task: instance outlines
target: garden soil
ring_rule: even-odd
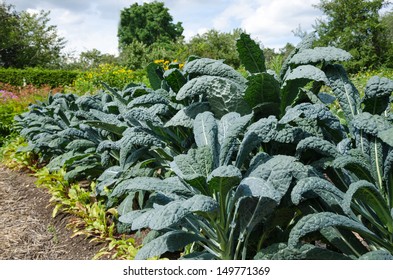
[[[14,171],[8,169],[4,167],[0,166],[0,260],[83,260],[92,259],[102,246],[94,242],[90,242],[82,236],[78,236],[71,238],[73,232],[65,226],[72,220],[72,216],[64,214],[58,214],[55,219],[51,217],[53,207],[49,203],[50,195],[45,189],[37,188],[34,183],[36,178],[26,173]]]

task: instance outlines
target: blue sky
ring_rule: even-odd
[[[312,5],[319,3],[319,0],[164,0],[166,6],[176,22],[181,21],[184,28],[184,35],[187,39],[213,28],[227,33],[235,28],[242,28],[255,39],[261,42],[264,46],[277,49],[284,46],[288,42],[296,44],[300,40],[292,34],[299,26],[306,31],[311,31],[316,19],[322,16],[321,12]],[[57,26],[58,33],[67,39],[66,52],[77,54],[81,52],[95,48],[104,53],[117,54],[117,29],[119,20],[120,10],[131,5],[136,2],[140,4],[151,1],[109,0],[23,0],[6,0],[7,3],[15,5],[17,10],[27,10],[32,12],[40,10],[50,10],[51,23]]]

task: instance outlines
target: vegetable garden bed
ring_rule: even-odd
[[[53,201],[60,202],[54,212],[65,206],[67,212],[81,214],[88,235],[95,235],[97,239],[110,241],[109,248],[121,249],[123,257],[142,259],[161,257],[170,252],[183,259],[393,259],[393,125],[392,104],[393,80],[375,76],[370,78],[362,94],[354,86],[340,62],[351,59],[349,52],[332,47],[313,47],[314,34],[309,34],[289,56],[279,74],[266,69],[263,51],[248,35],[242,34],[237,43],[239,54],[247,72],[246,78],[222,61],[191,56],[182,69],[175,63],[166,70],[153,63],[147,69],[151,87],[130,82],[123,90],[106,86],[106,90],[93,95],[55,94],[44,103],[31,105],[28,112],[16,117],[17,127],[29,143],[21,151],[38,154],[42,162],[49,163],[42,172],[52,182],[51,173],[56,184],[50,187]],[[148,230],[140,249],[132,239],[116,240],[119,235],[128,236]],[[71,183],[86,179],[93,181],[87,188]]]

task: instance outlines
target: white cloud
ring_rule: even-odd
[[[234,28],[239,25],[241,21],[245,19],[251,14],[252,14],[255,8],[255,1],[240,0],[238,1],[231,1],[233,3],[226,7],[225,10],[213,19],[213,25],[215,29],[221,30],[225,30],[229,31]]]
[[[239,27],[243,28],[255,38],[258,38],[265,46],[275,48],[283,47],[286,42],[292,42],[298,40],[294,36],[292,32],[300,25],[303,30],[310,30],[316,19],[321,13],[311,5],[319,3],[319,0],[276,0],[272,1],[264,0],[258,0],[256,1],[235,1],[229,6],[219,15],[214,20],[217,26],[228,28],[229,23],[234,22],[239,22]]]
[[[215,29],[227,32],[231,31],[235,28],[242,28],[266,46],[276,48],[284,46],[288,42],[293,42],[297,40],[292,33],[299,25],[305,30],[310,30],[320,12],[311,5],[319,3],[319,0],[164,0],[165,4],[173,18],[174,22],[181,21],[184,28],[184,35],[187,40],[197,34],[203,33],[210,29]],[[86,0],[82,1],[78,0],[12,0],[18,10],[50,10],[51,24],[56,25],[60,35],[65,37],[68,42],[66,47],[68,52],[73,50],[77,53],[95,48],[105,53],[117,53],[117,33],[120,11],[136,2],[140,4],[144,2],[150,2],[154,0],[141,0],[137,1],[121,0],[97,0],[93,1]]]

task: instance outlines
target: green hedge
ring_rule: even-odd
[[[0,68],[0,82],[10,84],[14,86],[22,86],[25,84],[31,84],[35,86],[50,85],[48,86],[54,87],[72,85],[73,81],[76,79],[80,72],[78,71],[59,70],[37,69],[39,68],[20,69]]]

